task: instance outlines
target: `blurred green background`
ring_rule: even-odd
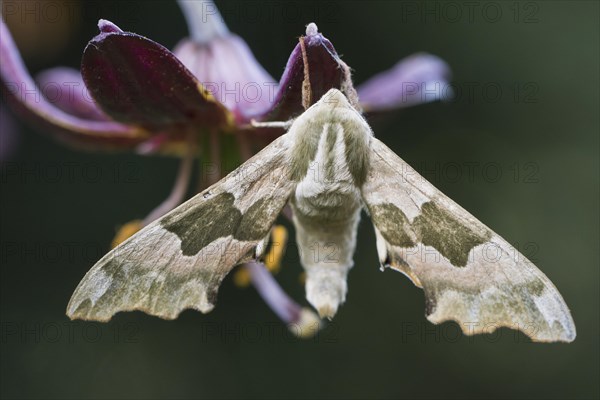
[[[86,271],[106,251],[118,225],[144,216],[168,194],[178,165],[174,159],[73,151],[15,118],[19,143],[1,173],[1,394],[3,398],[399,398],[598,398],[599,394],[599,25],[597,1],[559,1],[455,3],[452,10],[440,2],[375,1],[275,2],[216,1],[230,29],[245,38],[260,62],[277,79],[306,24],[314,20],[354,71],[357,84],[409,54],[423,50],[441,56],[453,68],[456,99],[407,109],[371,121],[376,135],[438,187],[531,258],[558,287],[572,311],[579,335],[572,344],[532,344],[524,335],[508,330],[478,337],[461,336],[455,323],[433,326],[424,317],[423,293],[398,272],[379,272],[373,232],[367,217],[361,222],[354,270],[350,273],[348,298],[333,322],[313,341],[294,339],[252,288],[238,289],[228,277],[220,290],[218,305],[208,316],[186,310],[177,321],[166,322],[137,312],[117,315],[109,324],[70,322],[64,312],[70,295]],[[32,73],[57,65],[78,66],[85,43],[96,34],[96,19],[103,18],[172,48],[186,33],[185,22],[175,2],[125,2],[69,2],[76,17],[23,39],[16,35]],[[294,298],[306,305],[297,254],[289,251],[278,280]],[[97,179],[90,179],[89,172],[101,171]],[[11,19],[11,30],[23,21]],[[497,100],[491,89],[501,87]]]

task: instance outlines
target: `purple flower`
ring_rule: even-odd
[[[180,1],[179,3],[187,19],[191,37],[182,39],[177,45],[173,52],[210,92],[217,99],[236,115],[238,121],[245,121],[244,116],[263,112],[271,106],[273,96],[278,84],[255,59],[250,49],[243,39],[228,30],[216,8],[212,2],[194,1]]]
[[[446,63],[436,56],[425,53],[418,53],[401,60],[392,68],[376,75],[358,87],[358,92],[361,104],[365,111],[383,111],[420,104],[437,100],[448,100],[453,96],[448,83],[451,75],[450,70]]]
[[[28,73],[4,21],[0,25],[0,75],[4,96],[17,112],[68,144],[93,150],[126,149],[142,154],[174,154],[183,159],[171,194],[144,219],[126,224],[117,235],[114,244],[118,243],[183,202],[188,187],[194,160],[199,154],[216,168],[203,175],[199,187],[205,187],[221,177],[221,138],[223,133],[234,133],[241,162],[284,131],[282,127],[267,127],[259,122],[285,121],[297,116],[332,88],[340,89],[357,109],[380,111],[403,107],[441,98],[449,76],[448,66],[437,57],[425,53],[411,56],[388,71],[379,74],[354,90],[350,69],[340,58],[331,42],[320,33],[313,22],[292,51],[279,83],[275,81],[256,60],[245,41],[228,30],[212,1],[199,1],[179,1],[190,28],[190,37],[180,41],[173,52],[146,37],[124,31],[109,21],[99,20],[99,34],[91,40],[84,50],[80,71],[63,67],[47,70],[37,76],[37,85]],[[250,280],[276,314],[303,336],[315,333],[320,325],[314,312],[302,308],[287,297],[262,265],[250,262],[236,280]],[[270,269],[282,258],[280,253]]]

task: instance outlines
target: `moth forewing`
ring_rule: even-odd
[[[362,194],[376,231],[381,264],[401,271],[425,291],[427,319],[437,324],[447,320],[456,320],[465,334],[489,333],[502,326],[520,330],[535,341],[573,341],[576,335],[575,326],[568,308],[557,290],[547,277],[511,245],[434,187],[375,137],[371,143],[371,163]]]
[[[175,319],[182,310],[189,308],[207,312],[213,308],[220,283],[227,273],[237,264],[255,257],[276,218],[285,205],[294,186],[290,179],[287,158],[288,136],[284,134],[225,178],[138,232],[106,255],[86,274],[75,291],[67,308],[67,314],[72,318],[106,321],[119,311],[139,310],[167,319]]]

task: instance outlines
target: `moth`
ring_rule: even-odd
[[[71,318],[106,321],[119,311],[139,310],[167,319],[175,319],[182,310],[190,308],[206,313],[213,309],[220,283],[235,265],[262,257],[273,224],[284,207],[291,205],[301,263],[306,272],[306,298],[322,317],[332,318],[347,296],[347,273],[352,267],[361,210],[365,210],[373,223],[381,268],[388,267],[403,273],[425,292],[426,316],[433,324],[454,319],[466,334],[489,332],[500,326],[523,330],[534,342],[573,341],[577,333],[570,312],[559,292],[546,276],[506,241],[438,190],[374,136],[366,121],[339,90],[333,89],[291,123],[288,131],[223,179],[143,229],[103,257],[85,276],[76,289],[68,305],[67,313]]]

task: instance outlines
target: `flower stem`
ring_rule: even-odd
[[[251,281],[263,299],[270,307],[280,319],[286,323],[291,323],[298,320],[302,307],[296,303],[285,293],[265,266],[257,262],[250,262],[244,265],[249,270]]]
[[[207,178],[208,182],[208,186],[210,186],[217,182],[221,177],[221,170],[222,166],[221,159],[221,148],[220,137],[219,132],[215,129],[211,129],[209,133],[210,147],[210,163],[212,164],[209,168]]]
[[[239,151],[242,162],[244,162],[251,158],[253,154],[252,153],[251,145],[245,132],[239,131],[236,133],[236,137]]]
[[[190,35],[193,40],[198,43],[207,43],[218,37],[223,37],[229,34],[229,30],[225,24],[221,15],[216,6],[212,0],[178,0],[178,3],[186,19]]]
[[[144,226],[159,218],[179,205],[183,200],[185,196],[191,175],[195,152],[195,144],[190,142],[186,153],[180,164],[175,183],[168,197],[158,206],[153,210],[143,219],[142,224]]]
[[[287,324],[288,328],[298,337],[309,338],[314,336],[322,326],[322,323],[318,316],[310,309],[302,307],[293,300],[286,294],[263,264],[256,262],[250,262],[243,265],[250,272],[250,279],[260,295],[263,299],[283,322]]]

